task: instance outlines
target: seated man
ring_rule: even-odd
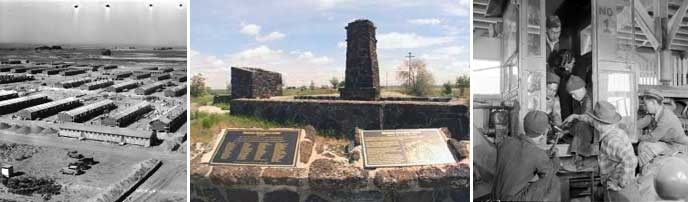
[[[662,104],[664,99],[655,89],[645,90],[641,96],[645,104],[646,110],[650,115],[643,118],[652,120],[650,121],[639,121],[639,123],[647,123],[653,122],[656,123],[648,128],[646,124],[639,125],[640,128],[647,128],[647,132],[640,136],[639,137],[639,141],[638,150],[641,169],[654,158],[658,155],[666,152],[677,151],[688,152],[688,137],[685,133],[681,123],[677,116],[669,109]]]
[[[502,143],[497,145],[497,164],[495,180],[492,191],[493,199],[497,200],[518,201],[556,201],[560,200],[559,180],[556,174],[558,167],[558,160],[553,153],[554,159],[550,159],[546,151],[537,146],[545,146],[545,138],[549,128],[548,118],[546,113],[541,111],[531,111],[524,117],[524,129],[526,134],[517,135],[516,137],[507,137]],[[533,182],[529,182],[536,176],[537,180]]]
[[[546,78],[546,111],[550,117],[551,121],[557,126],[561,125],[562,123],[560,104],[559,98],[557,94],[557,90],[560,82],[560,77],[553,73],[548,71]]]
[[[615,107],[607,101],[599,101],[595,106],[593,112],[589,112],[586,116],[588,116],[587,120],[591,122],[600,135],[600,154],[598,157],[601,181],[605,187],[605,201],[636,201],[640,199],[639,191],[635,176],[635,171],[638,161],[633,150],[633,148],[627,133],[623,130],[619,128],[618,124],[622,118],[616,111]]]
[[[592,112],[592,97],[586,88],[586,83],[579,76],[571,76],[566,86],[567,90],[573,98],[575,100],[573,104],[573,114],[566,118],[563,124],[566,125],[570,125],[569,131],[573,138],[570,145],[569,152],[575,155],[578,161],[583,157],[587,157],[598,154],[597,140],[594,136],[594,132],[590,121],[586,121],[587,113]]]

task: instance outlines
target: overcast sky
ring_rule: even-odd
[[[287,1],[256,0],[250,1],[228,0],[203,0],[193,2],[191,9],[191,73],[204,73],[211,88],[224,88],[229,79],[229,70],[231,66],[249,66],[262,68],[282,73],[286,85],[291,86],[307,85],[312,81],[319,85],[325,85],[333,77],[344,80],[346,24],[356,19],[367,18],[374,22],[377,28],[378,52],[381,85],[394,85],[399,83],[394,74],[409,52],[426,61],[438,84],[448,81],[454,81],[459,74],[468,73],[469,59],[469,9],[471,5],[469,0],[383,0],[371,1],[349,0],[293,0]]]
[[[186,46],[187,5],[185,0],[28,0],[0,0],[0,43],[22,43],[55,45],[129,45],[152,46],[169,46],[182,47]],[[106,4],[110,4],[110,8],[106,8]],[[153,7],[148,6],[153,3]],[[78,8],[73,7],[78,4]]]

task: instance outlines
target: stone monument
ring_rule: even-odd
[[[379,77],[379,70],[376,49],[375,25],[370,21],[365,19],[361,19],[350,23],[346,26],[347,34],[347,47],[345,81],[345,87],[340,89],[340,98],[348,100],[379,100],[380,96]]]
[[[282,95],[282,79],[281,74],[278,73],[257,68],[247,67],[231,67],[231,95],[232,99],[245,98],[269,98],[273,96],[278,96]]]

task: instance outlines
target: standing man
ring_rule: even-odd
[[[636,201],[640,198],[638,184],[636,183],[635,172],[638,161],[636,157],[630,140],[626,132],[619,128],[618,124],[622,118],[616,111],[616,108],[610,103],[606,101],[600,101],[595,104],[593,112],[586,113],[594,127],[600,134],[600,154],[598,158],[601,180],[605,188],[605,201]]]
[[[558,16],[554,15],[552,15],[547,17],[546,24],[546,29],[547,27],[546,34],[547,34],[546,41],[546,59],[550,57],[551,53],[559,50],[559,40],[561,33],[561,26],[562,28],[561,22]]]
[[[546,143],[546,135],[549,129],[548,117],[546,113],[541,111],[531,111],[524,117],[524,126],[525,134],[518,135],[514,137],[507,137],[502,143],[498,145],[497,154],[497,164],[495,181],[492,192],[494,200],[517,201],[560,201],[559,181],[556,175],[558,168],[558,159],[555,152],[550,151],[550,156],[545,150],[541,149]],[[533,181],[531,180],[537,176],[537,180]],[[554,159],[549,158],[554,155]]]
[[[638,155],[641,168],[648,164],[651,160],[660,154],[673,151],[679,151],[688,152],[688,137],[686,135],[679,119],[673,112],[663,105],[663,101],[664,97],[660,95],[658,91],[653,89],[650,89],[643,92],[641,96],[645,104],[646,109],[650,115],[643,117],[643,119],[649,119],[652,121],[639,121],[639,123],[650,123],[652,122],[657,123],[649,127],[650,124],[639,124],[639,128],[648,128],[647,132],[639,136]]]

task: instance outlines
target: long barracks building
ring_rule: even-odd
[[[122,144],[131,144],[150,147],[155,138],[153,131],[142,131],[125,128],[111,127],[96,125],[87,125],[71,123],[64,123],[59,126],[58,137],[68,137],[77,138],[83,140],[92,140]]]
[[[116,108],[116,106],[112,100],[102,100],[91,104],[67,111],[60,112],[58,115],[59,120],[62,122],[83,122],[102,114],[105,112]]]
[[[0,114],[6,114],[15,112],[25,108],[40,104],[42,104],[50,101],[46,95],[38,94],[34,95],[33,95],[0,101]]]
[[[34,119],[47,117],[57,113],[61,111],[68,110],[77,107],[81,105],[81,101],[74,97],[67,98],[42,104],[24,109],[19,111],[18,114],[22,119],[30,120],[34,120]]]
[[[153,106],[147,102],[142,102],[135,105],[125,109],[111,116],[106,117],[102,120],[102,124],[104,125],[116,127],[122,127],[130,124],[136,121],[143,115],[153,110]]]

